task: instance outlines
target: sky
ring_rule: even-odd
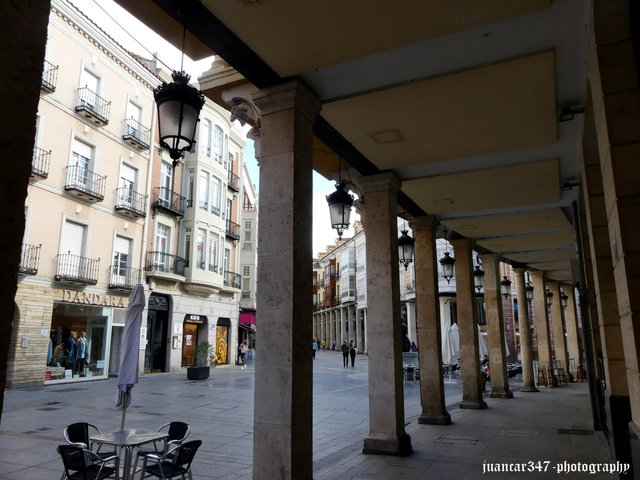
[[[152,54],[157,53],[160,61],[167,65],[164,67],[179,70],[181,63],[181,55],[180,51],[135,18],[112,0],[71,0],[69,1],[84,13],[119,43],[127,49],[146,58],[152,58]],[[326,196],[335,190],[334,183],[314,172],[313,177],[313,255],[325,250],[326,245],[334,244],[337,238],[336,232],[331,228]],[[252,181],[259,189],[259,168],[255,159],[255,155],[252,140],[246,139],[247,143],[243,156],[251,176]],[[185,55],[184,60],[184,70],[191,75],[192,79],[196,79],[203,72],[209,69],[214,58],[212,57],[195,62]],[[353,227],[344,232],[343,238],[347,238],[353,235]],[[356,213],[352,212],[352,221],[360,219]],[[135,31],[135,38],[129,33]]]

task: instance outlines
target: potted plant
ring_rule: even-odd
[[[215,364],[215,353],[214,348],[209,342],[203,342],[198,344],[196,351],[196,366],[191,366],[187,367],[187,376],[189,380],[197,380],[208,379],[210,372],[210,366]]]

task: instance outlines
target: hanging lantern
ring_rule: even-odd
[[[329,208],[332,228],[336,229],[340,240],[344,232],[349,226],[351,209],[354,200],[353,196],[349,194],[344,190],[345,184],[340,181],[335,185],[336,191],[326,197]]]
[[[568,295],[563,291],[565,290],[561,290],[560,296],[562,309],[566,309],[568,305]]]
[[[442,267],[442,271],[443,271],[442,275],[446,280],[448,284],[449,284],[454,275],[455,258],[450,256],[450,253],[446,250],[443,257],[439,261]]]
[[[526,297],[527,301],[531,302],[533,300],[534,292],[534,287],[529,283],[528,283],[525,288]]]
[[[408,231],[405,229],[403,229],[397,243],[398,247],[398,252],[399,262],[404,265],[404,269],[407,270],[409,265],[413,260],[414,251],[415,245],[415,239],[408,235]]]
[[[553,294],[548,287],[546,290],[545,296],[546,298],[546,303],[548,311],[550,311],[553,303]]]
[[[482,270],[480,265],[479,264],[475,266],[473,274],[474,276],[474,285],[478,292],[483,288],[483,279],[485,272]]]
[[[176,164],[183,153],[191,151],[195,141],[195,137],[199,114],[204,104],[204,97],[202,93],[188,83],[190,76],[183,71],[172,73],[173,83],[163,83],[154,90],[154,96],[158,109],[158,120],[160,145],[168,150],[170,156]]]
[[[511,286],[512,282],[509,280],[507,276],[503,276],[503,278],[501,282],[500,283],[501,293],[506,299],[509,295],[510,297],[511,290]]]

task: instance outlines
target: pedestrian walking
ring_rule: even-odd
[[[312,342],[312,351],[313,359],[317,358],[316,357],[316,353],[318,348],[318,346],[315,339],[313,339]]]
[[[242,365],[241,369],[246,369],[247,357],[249,351],[249,347],[247,341],[245,340],[244,339],[239,348],[241,359]]]
[[[355,363],[355,359],[357,351],[357,349],[355,344],[352,340],[349,345],[349,353],[351,361],[351,367],[353,368]]]
[[[347,341],[345,340],[342,345],[341,348],[342,353],[343,357],[343,367],[347,367],[348,365],[349,350],[349,346],[347,345]]]

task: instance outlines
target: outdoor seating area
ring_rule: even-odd
[[[64,428],[63,436],[67,444],[59,445],[57,450],[62,458],[64,471],[60,480],[99,480],[105,478],[128,480],[156,477],[161,479],[178,478],[191,478],[191,464],[202,441],[198,440],[183,443],[190,433],[190,427],[186,422],[175,421],[163,425],[153,431],[145,431],[138,429],[124,429],[112,432],[104,433],[95,425],[80,421]],[[145,451],[144,446],[153,446]]]

